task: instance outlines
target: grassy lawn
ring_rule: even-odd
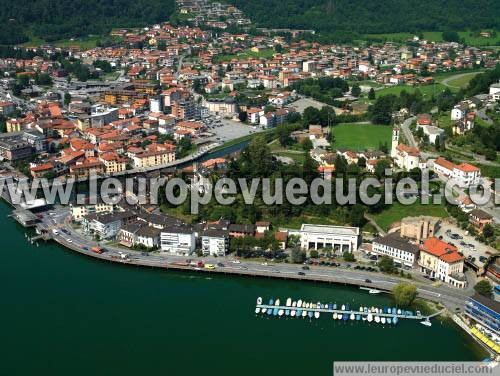
[[[498,36],[496,37],[487,38],[480,36],[468,31],[460,31],[458,33],[460,38],[464,39],[466,44],[472,46],[481,46],[496,45],[498,41]],[[392,33],[370,34],[366,34],[365,37],[369,38],[373,38],[397,42],[403,42],[412,38],[413,38],[414,34],[410,33],[402,32],[400,33]],[[433,42],[443,42],[442,33],[434,31],[432,32],[424,32],[422,33],[425,40]]]
[[[279,156],[290,158],[297,164],[301,165],[304,163],[305,157],[305,152],[296,152],[285,150],[277,150],[272,152],[274,153],[272,154]]]
[[[48,42],[38,37],[32,37],[29,41],[24,43],[23,46],[30,47],[36,47],[46,43],[52,44],[58,47],[65,48],[76,46],[80,47],[80,49],[85,50],[95,48],[97,44],[101,38],[101,36],[96,35],[92,36],[84,37],[80,38],[68,39],[60,40],[52,42]]]
[[[379,125],[348,123],[342,123],[344,124],[339,124],[333,127],[333,133],[335,137],[335,142],[333,146],[335,148],[348,148],[354,150],[378,149],[380,143],[387,143],[389,147],[391,143],[392,127]]]
[[[377,97],[392,94],[399,96],[402,91],[404,90],[409,93],[414,93],[418,89],[422,94],[424,98],[433,96],[431,94],[437,94],[443,91],[447,88],[444,84],[436,83],[435,84],[425,85],[417,85],[413,86],[407,85],[401,85],[389,86],[382,89],[376,91]]]
[[[443,205],[432,205],[434,204],[423,205],[418,201],[411,205],[404,205],[395,201],[394,203],[381,213],[372,216],[376,223],[385,230],[388,230],[393,223],[397,222],[406,217],[411,216],[418,216],[423,215],[439,217],[449,217]]]
[[[254,52],[250,50],[248,50],[244,52],[236,54],[231,54],[221,55],[217,56],[216,60],[219,62],[224,61],[229,61],[233,59],[243,60],[251,58],[263,58],[268,59],[272,58],[275,52],[273,48],[267,48],[269,49],[265,49],[258,52]]]
[[[482,164],[477,167],[480,167],[482,176],[486,177],[495,178],[499,177],[500,175],[500,168],[499,166],[483,165]]]

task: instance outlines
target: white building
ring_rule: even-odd
[[[203,232],[201,236],[201,240],[202,250],[203,255],[220,256],[225,256],[229,249],[229,237],[227,231],[217,230],[208,230]]]
[[[189,254],[195,251],[195,235],[193,231],[189,227],[179,226],[175,226],[173,227],[169,227],[162,230],[160,236],[160,247],[163,252],[167,252],[175,254]]]
[[[496,101],[500,100],[500,83],[494,83],[496,84],[492,84],[489,89],[489,95]]]
[[[157,228],[150,226],[141,226],[136,233],[136,243],[144,246],[148,248],[159,248],[160,242],[160,236],[161,230]]]
[[[406,266],[411,267],[418,261],[419,248],[418,246],[409,242],[403,238],[397,233],[392,233],[384,237],[380,237],[375,239],[372,244],[372,253],[379,255],[385,255],[391,257],[394,262]]]
[[[345,251],[351,252],[358,249],[359,233],[359,228],[357,227],[334,226],[324,225],[302,224],[300,231],[301,243],[301,247],[306,250],[311,249],[331,248],[342,253]]]
[[[478,184],[480,182],[481,174],[480,169],[477,167],[467,163],[462,163],[457,165],[445,159],[446,158],[439,157],[434,161],[433,166],[433,170],[439,175],[452,179],[456,182],[458,186],[462,188],[466,188],[472,185]]]
[[[101,239],[107,239],[115,237],[124,223],[128,223],[132,219],[137,217],[133,212],[117,212],[119,213],[90,214],[83,218],[82,223],[82,228],[85,233],[94,235]]]

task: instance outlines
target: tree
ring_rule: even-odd
[[[358,84],[354,84],[351,89],[351,94],[356,97],[360,97],[359,96],[361,93],[361,89],[359,85]]]
[[[353,254],[351,252],[345,251],[343,254],[343,259],[348,262],[355,262],[355,258]]]
[[[382,159],[378,161],[375,167],[375,175],[380,179],[385,176],[385,170],[389,168],[390,168],[390,161],[387,159]]]
[[[483,229],[483,236],[487,239],[491,238],[495,235],[494,232],[494,228],[490,224],[486,224]]]
[[[455,31],[446,31],[442,32],[442,39],[447,42],[459,42],[460,38],[458,33]]]
[[[394,263],[392,258],[386,255],[383,255],[380,259],[377,264],[380,270],[381,271],[385,273],[392,273],[396,270],[395,269]]]
[[[401,282],[396,285],[393,290],[393,294],[397,305],[403,307],[410,306],[417,297],[417,289],[415,285],[411,283],[405,282]]]
[[[484,279],[480,281],[474,286],[474,290],[479,294],[490,298],[493,296],[493,288],[489,281],[485,279]]]
[[[311,258],[318,258],[319,256],[319,254],[317,250],[311,250],[309,253]]]
[[[291,262],[294,263],[303,263],[305,259],[305,253],[297,246],[298,247],[294,247],[291,252]]]
[[[373,100],[376,98],[376,94],[374,88],[371,88],[369,91],[368,95],[368,99]]]
[[[302,147],[304,151],[309,152],[313,147],[312,141],[308,138],[305,138],[302,142]]]
[[[243,112],[239,112],[238,117],[241,122],[245,122],[246,121],[248,116],[246,111],[241,111]]]
[[[438,137],[436,137],[435,143],[435,147],[437,151],[440,151],[441,147],[441,145],[440,138]]]
[[[72,99],[72,98],[69,92],[65,92],[64,97],[64,105],[66,106],[70,104]]]

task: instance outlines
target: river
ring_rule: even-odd
[[[307,319],[271,319],[254,316],[256,296],[306,298],[311,301],[325,301],[348,302],[352,305],[368,305],[383,306],[391,303],[388,296],[371,296],[354,288],[268,279],[253,279],[156,270],[106,263],[73,253],[56,244],[41,242],[39,248],[26,242],[24,229],[7,216],[11,209],[2,201],[0,207],[0,230],[3,235],[0,256],[1,314],[2,374],[28,375],[39,374],[62,375],[148,375],[153,374],[176,375],[257,375],[262,373],[296,375],[308,374],[331,375],[333,360],[478,360],[486,356],[479,346],[452,324],[434,319],[432,328],[424,327],[415,321],[403,320],[395,327],[353,322],[335,322],[327,316],[311,322]]]

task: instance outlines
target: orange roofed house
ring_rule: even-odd
[[[429,276],[440,280],[458,288],[465,288],[466,284],[465,276],[463,272],[464,264],[464,257],[458,253],[457,248],[435,237],[430,237],[424,241],[420,248],[420,254],[418,262],[422,272]]]

